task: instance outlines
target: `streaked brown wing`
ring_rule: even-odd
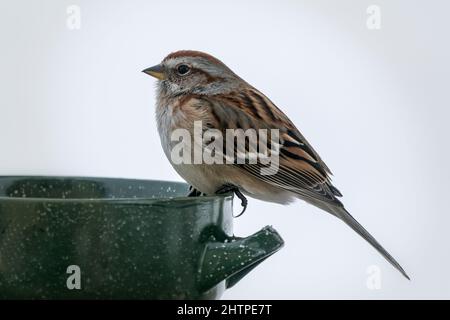
[[[226,129],[241,129],[245,130],[251,128],[256,130],[263,129],[279,129],[280,138],[279,161],[279,168],[276,173],[269,175],[261,175],[261,169],[268,167],[259,161],[255,164],[233,164],[261,180],[281,188],[303,196],[337,205],[341,205],[336,197],[342,195],[331,183],[330,178],[331,172],[316,152],[287,117],[266,97],[254,88],[234,94],[221,95],[205,98],[199,97],[198,103],[208,108],[210,117],[207,121],[209,127],[221,130],[225,136]]]

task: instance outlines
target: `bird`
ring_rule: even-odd
[[[166,156],[178,174],[191,185],[189,196],[211,195],[232,192],[241,199],[244,210],[247,206],[247,196],[261,200],[286,205],[298,199],[302,200],[340,219],[370,244],[394,267],[406,278],[410,279],[404,269],[362,225],[350,214],[339,199],[343,195],[331,182],[332,173],[320,156],[288,117],[265,95],[240,77],[221,61],[208,53],[192,50],[181,50],[169,54],[158,64],[141,71],[157,79],[156,90],[156,121],[162,147]],[[272,142],[278,146],[278,169],[271,174],[262,175],[261,170],[265,165],[260,161],[253,163],[240,163],[225,161],[221,164],[198,163],[174,161],[173,151],[178,142],[172,139],[174,132],[181,129],[193,135],[195,122],[201,122],[201,131],[212,130],[225,134],[228,129],[278,130],[279,136],[277,141],[267,138],[268,145]],[[218,155],[222,157],[232,148],[232,152],[237,153],[236,148],[227,146]],[[194,149],[194,145],[187,141],[185,146]],[[206,148],[202,141],[200,148]]]

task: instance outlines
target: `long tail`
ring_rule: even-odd
[[[411,280],[399,263],[387,252],[369,232],[343,207],[328,205],[327,204],[326,208],[321,207],[342,220],[363,238],[368,242],[391,264],[406,278],[409,280]]]

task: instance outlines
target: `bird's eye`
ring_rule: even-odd
[[[177,70],[180,75],[184,75],[188,73],[190,71],[190,67],[188,65],[182,64],[177,67]]]

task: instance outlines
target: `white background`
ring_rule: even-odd
[[[450,271],[449,161],[448,140],[450,55],[448,14],[450,6],[446,1],[238,1],[116,1],[96,0],[46,1],[0,0],[0,174],[109,176],[151,179],[180,180],[163,155],[154,121],[154,80],[139,71],[159,62],[168,53],[181,49],[194,49],[208,52],[220,58],[238,74],[267,95],[286,112],[319,152],[335,174],[334,182],[343,193],[345,206],[400,262],[413,280],[407,281],[364,241],[341,222],[315,208],[299,202],[288,207],[252,200],[245,215],[235,221],[235,233],[240,236],[251,234],[266,225],[274,225],[287,243],[283,249],[263,263],[224,296],[229,299],[326,298],[450,298]],[[381,30],[368,30],[366,7],[378,4],[381,10]],[[67,26],[67,6],[77,4],[81,10],[81,30],[70,30]],[[381,273],[379,290],[367,285],[370,265],[378,266]]]

